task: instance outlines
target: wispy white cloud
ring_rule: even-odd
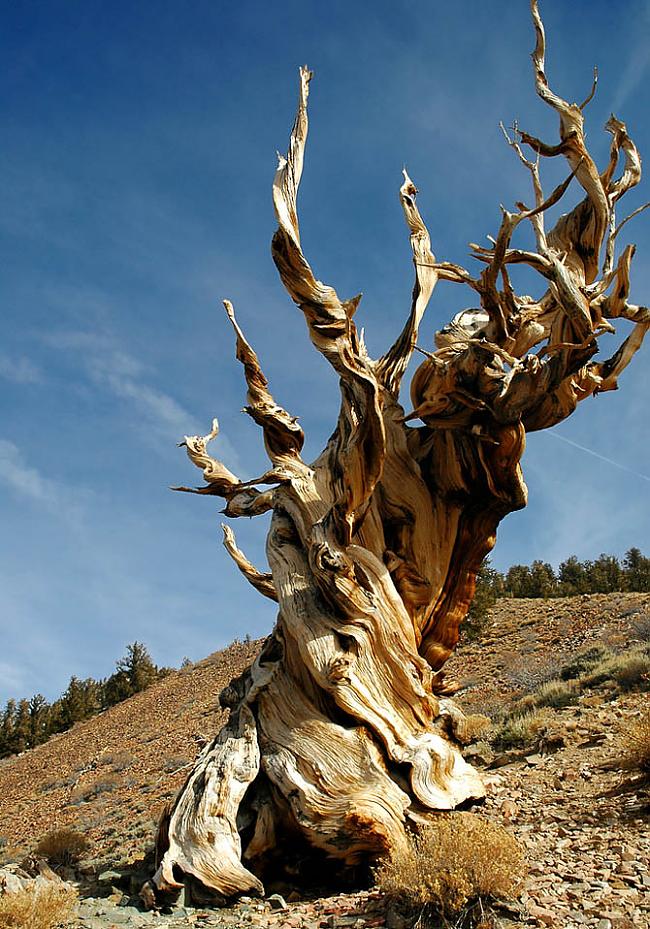
[[[556,565],[573,553],[581,558],[597,556],[601,552],[620,554],[631,545],[638,543],[639,514],[644,512],[646,498],[640,481],[635,478],[616,479],[617,462],[565,437],[561,443],[552,440],[559,434],[549,430],[531,434],[523,462],[524,472],[530,493],[528,512],[511,516],[500,534],[502,542],[512,533],[508,550],[499,552],[504,563],[529,562],[534,558],[542,558]],[[636,496],[626,490],[631,481],[642,493]],[[528,533],[522,532],[527,523]]]
[[[50,333],[46,338],[48,344],[58,349],[75,351],[80,357],[83,366],[90,379],[98,386],[107,388],[118,398],[131,401],[145,429],[161,432],[168,438],[170,432],[179,437],[186,433],[199,431],[199,426],[192,415],[168,393],[152,386],[144,380],[148,368],[136,357],[123,350],[114,338],[106,334],[80,331],[70,331],[59,333]]]
[[[4,353],[0,353],[0,376],[8,380],[18,384],[38,383],[43,380],[42,372],[31,360],[23,356],[11,356]]]
[[[621,110],[629,98],[641,83],[650,67],[650,44],[648,40],[648,30],[650,26],[650,0],[643,0],[637,15],[633,17],[640,27],[637,32],[636,40],[632,47],[626,50],[624,67],[610,106],[611,111],[620,115]]]
[[[29,689],[25,686],[26,676],[24,670],[8,663],[0,661],[0,678],[3,688],[6,693],[15,695],[25,693]]]
[[[16,444],[6,439],[0,439],[0,478],[4,483],[23,496],[28,497],[35,501],[42,502],[52,501],[58,496],[56,484],[52,480],[41,475],[37,469],[30,466],[25,460]]]
[[[113,396],[130,404],[133,414],[134,425],[149,439],[153,436],[166,442],[179,440],[185,435],[205,434],[210,430],[211,422],[201,423],[169,393],[150,384],[147,379],[152,373],[151,369],[138,358],[124,350],[112,336],[101,332],[68,331],[48,334],[45,339],[50,346],[58,349],[77,353],[88,377],[98,387],[109,390]],[[228,465],[238,474],[242,473],[237,452],[226,436],[220,434],[215,443],[215,453],[223,457]]]
[[[73,523],[78,522],[82,516],[85,508],[85,503],[92,491],[85,487],[75,487],[47,476],[31,464],[28,458],[12,440],[0,439],[0,483],[21,497],[26,498],[39,505],[44,509]]]

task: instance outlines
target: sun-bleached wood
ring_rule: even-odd
[[[462,730],[462,713],[445,697],[452,688],[441,670],[454,647],[473,596],[477,569],[494,544],[498,521],[527,502],[520,464],[526,432],[551,427],[568,417],[583,398],[618,388],[617,379],[640,346],[650,324],[649,310],[628,302],[633,245],[615,258],[617,202],[641,179],[641,160],[624,124],[612,116],[605,127],[612,136],[610,162],[601,174],[585,142],[584,111],[596,88],[581,105],[566,102],[551,90],[545,72],[545,33],[536,2],[532,0],[534,81],[537,93],[559,116],[559,144],[547,144],[515,126],[503,135],[532,178],[534,205],[502,210],[500,229],[488,247],[472,246],[473,255],[485,267],[475,278],[462,266],[437,260],[416,202],[417,189],[405,171],[399,194],[410,236],[416,276],[410,315],[392,347],[378,361],[370,358],[353,318],[361,297],[342,300],[332,287],[317,280],[301,246],[297,201],[308,131],[307,104],[312,72],[301,68],[298,108],[287,155],[280,158],[272,190],[278,225],[272,244],[272,256],[288,294],[304,314],[312,342],[338,375],[341,392],[339,420],[329,444],[313,464],[302,460],[303,431],[294,417],[275,403],[256,355],[225,300],[248,390],[246,411],[261,428],[271,468],[258,479],[242,482],[206,450],[219,429],[216,419],[208,436],[184,438],[190,460],[202,470],[206,485],[193,492],[224,497],[229,518],[273,511],[267,546],[269,571],[259,571],[238,547],[231,529],[224,526],[225,546],[243,575],[260,593],[278,603],[278,622],[252,667],[220,695],[231,719],[213,743],[205,747],[163,825],[162,857],[152,885],[159,891],[178,889],[187,875],[219,895],[263,891],[262,878],[280,868],[276,851],[287,839],[349,865],[372,860],[403,844],[410,824],[484,794],[481,778],[463,759],[453,732]],[[418,350],[419,326],[438,280],[470,287],[478,305],[461,311],[435,337],[435,351]],[[534,269],[545,284],[539,298],[516,294],[510,275],[518,263]],[[610,359],[595,359],[599,338],[611,333],[616,319],[632,322],[632,332]],[[539,171],[544,158],[565,157],[569,170],[566,180],[545,197]],[[579,184],[585,196],[547,232],[545,212]],[[410,411],[400,405],[400,384],[415,349],[426,356],[412,378]],[[516,228],[525,220],[533,226],[535,251],[512,245]]]

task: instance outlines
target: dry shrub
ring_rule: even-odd
[[[457,732],[457,737],[461,743],[466,745],[475,742],[487,733],[492,725],[492,721],[488,716],[480,714],[470,714],[464,717],[462,728],[462,732]]]
[[[123,784],[122,779],[115,774],[110,773],[101,776],[91,783],[80,786],[73,790],[70,795],[70,803],[76,805],[85,802],[98,796],[103,793],[113,791]]]
[[[174,773],[189,766],[192,763],[184,756],[173,756],[166,759],[163,765],[163,770],[167,773]]]
[[[535,710],[530,712],[517,713],[504,719],[494,728],[491,741],[498,748],[505,749],[530,746],[537,742],[543,734],[550,722],[548,711],[541,710]]]
[[[578,690],[574,683],[556,679],[544,684],[539,688],[534,696],[535,702],[538,707],[546,706],[556,708],[564,707],[576,702],[578,695]]]
[[[650,655],[645,647],[635,647],[627,651],[606,657],[595,665],[581,677],[580,682],[583,686],[596,686],[608,680],[614,680],[622,690],[647,689],[650,684]]]
[[[478,914],[496,901],[516,898],[525,874],[525,863],[521,847],[505,829],[468,812],[440,815],[418,835],[411,839],[407,848],[395,854],[380,865],[375,875],[378,887],[395,903],[405,905],[412,915],[427,911],[445,919],[453,918],[460,925],[475,923]]]
[[[532,713],[537,709],[542,707],[561,708],[575,703],[579,695],[579,687],[575,681],[556,678],[542,684],[532,693],[526,695],[517,700],[508,714],[509,717],[521,716]]]
[[[641,650],[637,650],[620,661],[614,673],[614,678],[621,688],[625,690],[646,689],[650,686],[650,655]]]
[[[650,617],[647,613],[643,613],[632,623],[632,627],[635,637],[646,643],[650,643]]]
[[[628,730],[623,733],[623,766],[627,768],[638,769],[650,776],[650,710],[646,710],[638,721],[632,724]]]
[[[604,645],[595,645],[581,650],[574,655],[562,668],[560,672],[561,679],[566,680],[579,678],[592,670],[595,666],[608,658],[612,658],[612,654]]]
[[[536,690],[543,684],[558,677],[559,671],[558,661],[555,656],[549,657],[542,661],[538,661],[533,665],[523,664],[520,652],[513,650],[504,654],[503,669],[505,676],[525,692],[531,692]]]
[[[124,751],[109,753],[102,756],[99,760],[99,764],[110,766],[113,772],[121,772],[137,761],[137,757],[131,753]]]
[[[6,894],[0,897],[0,929],[51,929],[64,923],[72,918],[78,899],[77,891],[68,885],[58,884],[36,884],[32,887],[15,894]]]
[[[45,857],[52,867],[69,866],[77,862],[88,849],[88,842],[83,834],[70,829],[59,829],[49,833],[40,840],[35,849],[36,854]]]

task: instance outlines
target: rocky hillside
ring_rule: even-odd
[[[21,755],[0,761],[0,836],[5,843],[4,854],[19,855],[32,849],[38,838],[55,828],[66,826],[82,830],[92,843],[94,858],[109,860],[141,855],[145,843],[150,842],[162,805],[176,794],[203,740],[210,738],[220,726],[224,715],[218,704],[219,691],[248,665],[258,650],[259,643],[236,643],[201,662],[170,675],[140,693]]]
[[[529,741],[517,746],[480,742],[467,749],[477,764],[484,764],[491,791],[481,813],[508,827],[526,848],[530,872],[521,903],[526,909],[505,919],[510,926],[536,925],[622,929],[650,926],[650,794],[642,778],[620,770],[621,734],[639,719],[649,697],[642,687],[623,688],[607,681],[577,689],[565,705],[544,708],[541,723],[532,718]],[[260,643],[237,643],[193,666],[171,674],[146,691],[26,753],[0,762],[0,850],[5,860],[19,860],[48,831],[64,825],[84,832],[91,846],[81,871],[93,876],[117,867],[113,878],[104,878],[108,899],[84,899],[76,926],[97,929],[118,925],[146,925],[161,918],[134,909],[127,884],[111,887],[121,869],[143,857],[161,810],[181,784],[202,741],[213,734],[223,719],[217,700],[220,690],[251,661]],[[467,712],[503,717],[513,702],[554,678],[576,658],[603,650],[622,653],[650,636],[650,594],[618,594],[550,600],[508,600],[497,603],[482,640],[463,644],[449,665],[449,674],[462,683],[459,700]],[[385,926],[400,929],[399,914],[387,913],[375,891],[314,900],[297,900],[275,911],[269,904],[244,901],[232,910],[205,912],[179,907],[167,919],[169,927],[196,924],[306,927]]]

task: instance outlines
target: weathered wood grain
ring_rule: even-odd
[[[329,444],[313,464],[302,460],[303,433],[295,418],[275,403],[257,357],[225,300],[247,386],[247,412],[261,428],[271,469],[254,481],[243,482],[207,453],[207,444],[218,432],[183,440],[191,461],[202,470],[207,485],[194,491],[224,497],[227,517],[250,516],[273,510],[267,545],[269,571],[256,569],[237,546],[231,529],[224,528],[226,547],[248,582],[279,605],[277,625],[251,670],[221,695],[231,710],[230,723],[203,752],[170,814],[161,864],[152,882],[160,890],[174,890],[187,874],[220,895],[264,890],[260,878],[281,868],[276,849],[287,840],[350,865],[376,858],[405,843],[407,830],[431,812],[453,808],[484,793],[479,774],[464,762],[452,733],[463,729],[459,710],[439,697],[448,691],[441,669],[458,641],[459,627],[471,603],[478,568],[494,544],[500,519],[526,504],[527,492],[520,465],[526,432],[550,427],[568,417],[585,397],[617,388],[620,375],[640,347],[650,324],[649,309],[629,303],[632,245],[616,260],[616,204],[641,178],[641,161],[624,124],[613,116],[605,128],[613,135],[609,163],[601,174],[586,145],[583,113],[596,88],[581,105],[566,102],[551,90],[545,70],[546,39],[536,0],[532,0],[534,83],[539,97],[559,114],[559,142],[551,145],[516,127],[505,137],[532,178],[533,205],[506,210],[491,247],[471,247],[484,268],[476,278],[458,264],[437,261],[416,202],[417,189],[406,173],[399,193],[409,232],[415,270],[411,312],[395,342],[378,361],[370,358],[353,319],[360,297],[341,301],[334,288],[317,280],[301,245],[297,201],[308,131],[307,103],[312,72],[301,67],[298,109],[286,157],[281,157],[272,190],[278,225],[272,244],[272,256],[287,292],[305,316],[311,341],[337,374],[342,395],[338,423]],[[416,345],[425,309],[439,280],[466,286],[477,304],[461,311],[440,332],[412,379],[410,412],[400,405],[400,384]],[[546,197],[539,172],[547,157],[565,157],[570,171],[565,181]],[[536,271],[543,286],[538,298],[517,294],[510,276],[522,262]],[[594,357],[613,327],[609,320],[630,321],[633,330],[609,360]],[[545,212],[578,186],[586,195],[547,232]],[[532,224],[536,250],[520,250],[512,240],[521,222]]]

